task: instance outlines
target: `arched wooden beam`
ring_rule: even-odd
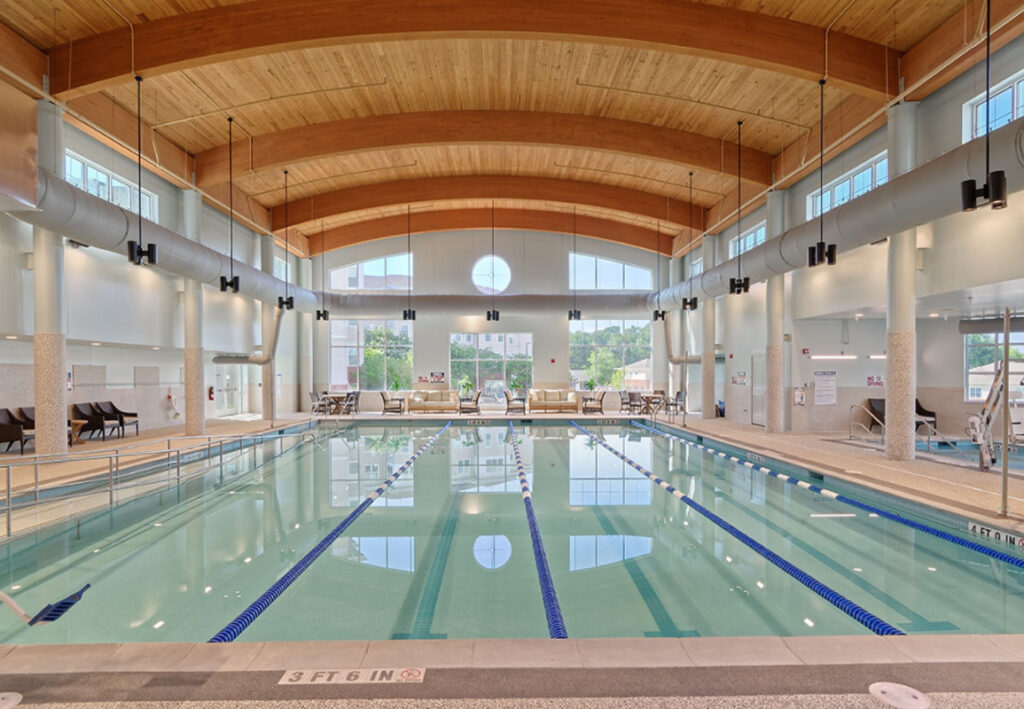
[[[736,144],[715,138],[632,121],[559,113],[503,111],[439,111],[377,116],[333,121],[254,136],[251,141],[237,142],[234,157],[236,174],[292,165],[301,162],[345,153],[428,145],[477,143],[572,147],[620,153],[643,158],[679,163],[688,167],[736,176]],[[197,185],[204,186],[228,181],[228,145],[197,153]],[[767,186],[772,180],[772,155],[757,150],[744,149],[743,175],[753,181]]]
[[[379,239],[406,235],[409,229],[416,234],[444,231],[490,228],[492,214],[488,207],[414,212],[408,220],[406,213],[370,219],[329,229],[324,232],[322,249],[320,234],[314,231],[307,235],[311,247],[310,256],[351,245]],[[578,235],[611,241],[661,253],[671,257],[672,234],[661,232],[660,239],[657,230],[587,214],[576,214],[575,224]],[[573,232],[572,213],[540,210],[495,208],[494,223],[497,228],[526,230],[568,234]]]
[[[685,227],[704,229],[705,208],[694,205],[694,224],[690,224],[690,203],[643,191],[598,183],[541,177],[486,175],[421,178],[369,184],[298,199],[288,204],[289,223],[291,227],[343,214],[411,203],[473,199],[496,200],[507,199],[574,204],[638,215]],[[283,204],[272,209],[271,222],[274,232],[285,227]]]
[[[65,98],[80,92],[93,92],[130,78],[133,72],[149,76],[224,60],[300,48],[348,43],[473,36],[562,38],[594,42],[655,47],[771,69],[809,79],[819,78],[825,71],[825,29],[779,17],[714,5],[664,0],[492,0],[256,0],[167,17],[82,38],[50,50],[51,91]],[[838,32],[828,33],[828,71],[832,85],[878,97],[895,92],[898,54],[881,45]]]

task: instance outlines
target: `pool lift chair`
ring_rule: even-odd
[[[5,605],[29,626],[47,624],[57,620],[81,599],[85,592],[92,584],[87,584],[78,591],[55,603],[47,605],[32,617],[21,608],[19,604],[7,594],[0,592],[0,601]]]

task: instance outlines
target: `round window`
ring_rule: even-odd
[[[475,541],[473,547],[474,558],[481,566],[487,569],[497,569],[504,565],[509,559],[511,555],[511,545],[509,540],[505,535],[479,536]]]
[[[472,271],[472,280],[477,289],[484,294],[500,293],[507,289],[511,280],[511,272],[507,262],[500,257],[488,255],[479,259],[474,265]]]

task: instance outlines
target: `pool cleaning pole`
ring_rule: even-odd
[[[1008,514],[1008,464],[1009,446],[1010,410],[1009,403],[1010,399],[1009,374],[1010,308],[1006,307],[1004,315],[1004,327],[1002,381],[1003,401],[1002,442],[1002,470],[1001,493],[1001,504],[999,515],[1005,518]]]

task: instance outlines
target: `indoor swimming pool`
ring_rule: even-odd
[[[651,637],[841,635],[881,633],[1024,633],[1024,554],[1012,544],[971,536],[965,521],[692,436],[641,422],[497,421],[481,424],[422,421],[321,426],[316,439],[272,449],[255,469],[214,470],[181,485],[0,546],[0,587],[31,614],[90,583],[85,596],[54,624],[30,626],[0,607],[0,643],[203,642],[233,627],[238,641],[555,637],[556,617],[568,637]]]

